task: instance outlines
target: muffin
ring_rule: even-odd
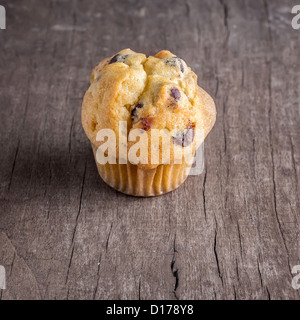
[[[91,84],[84,97],[82,107],[82,124],[85,132],[91,143],[98,171],[102,179],[109,185],[117,190],[130,195],[147,197],[160,195],[172,191],[181,185],[187,177],[193,162],[193,158],[196,151],[214,125],[216,117],[216,111],[213,99],[202,89],[197,84],[197,77],[184,61],[165,49],[154,56],[147,56],[126,48],[113,56],[102,61],[93,69],[91,77]]]

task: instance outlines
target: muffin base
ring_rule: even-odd
[[[105,183],[117,190],[123,193],[134,196],[143,197],[150,197],[164,194],[174,190],[180,186],[187,178],[191,166],[184,162],[181,164],[168,164],[160,165],[156,168],[146,170],[130,163],[124,164],[111,164],[107,163],[103,165],[99,164],[96,159],[96,148],[92,144],[93,153],[99,174]]]

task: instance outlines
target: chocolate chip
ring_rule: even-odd
[[[136,120],[137,113],[137,109],[140,108],[144,107],[143,106],[143,103],[137,103],[133,109],[131,113],[131,117],[132,121]]]
[[[116,54],[117,55],[113,56],[109,63],[110,64],[118,62],[120,62],[124,63],[125,59],[129,56],[128,55],[124,55]]]
[[[180,100],[181,96],[181,95],[180,91],[176,88],[172,88],[171,91],[171,95],[176,101]]]
[[[109,63],[110,64],[117,62],[117,60],[119,56],[119,54],[115,54],[117,55],[113,56]]]
[[[173,143],[180,146],[185,147],[186,147],[192,143],[193,142],[195,133],[194,132],[194,124],[189,124],[188,129],[183,132],[184,133],[179,133],[174,137],[173,138]]]
[[[179,57],[178,59],[178,61],[180,68],[181,72],[184,73],[184,66],[182,61]]]
[[[153,122],[153,118],[152,117],[148,115],[147,117],[143,118],[141,118],[142,129],[146,131],[148,131],[150,129]]]
[[[182,73],[184,72],[184,67],[183,63],[181,59],[175,56],[174,57],[168,58],[166,59],[166,63],[169,64],[174,67],[177,65],[178,65]]]

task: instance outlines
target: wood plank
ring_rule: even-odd
[[[185,0],[137,2],[133,1],[54,1],[3,1],[7,11],[7,29],[0,32],[1,45],[0,116],[4,120],[0,129],[1,152],[0,157],[1,188],[0,193],[0,264],[7,270],[7,290],[0,290],[0,299],[299,299],[299,291],[292,288],[292,267],[300,263],[299,187],[300,167],[300,128],[299,124],[300,86],[300,33],[290,26],[292,1]],[[126,47],[149,54],[168,49],[184,59],[198,73],[198,83],[215,97],[218,112],[216,125],[205,142],[205,170],[201,176],[191,176],[182,187],[169,194],[157,198],[141,199],[123,195],[106,186],[98,176],[89,144],[81,127],[80,116],[81,101],[93,66],[100,60]]]

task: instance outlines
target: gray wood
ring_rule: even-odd
[[[291,11],[294,1],[238,1],[234,0],[138,1],[54,1],[1,1],[7,11],[7,30],[0,30],[1,49],[0,54],[1,151],[0,156],[1,187],[0,192],[0,264],[5,267],[7,275],[7,290],[0,290],[0,299],[298,299],[300,291],[292,288],[292,267],[300,263],[299,209],[300,143],[299,109],[300,101],[300,32],[291,28]],[[185,59],[198,75],[199,84],[215,98],[218,113],[216,125],[205,142],[205,170],[202,175],[190,177],[182,187],[171,193],[157,198],[141,199],[123,195],[106,186],[98,176],[89,143],[81,127],[80,117],[82,96],[87,88],[91,69],[99,60],[127,47],[150,54],[166,48]]]

